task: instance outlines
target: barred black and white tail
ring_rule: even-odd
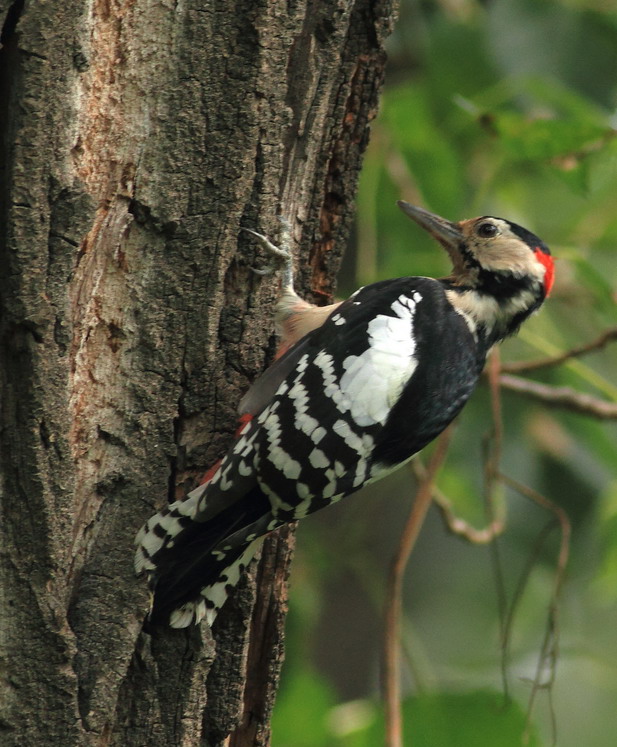
[[[146,571],[155,595],[150,620],[154,623],[165,623],[178,628],[199,622],[204,618],[211,624],[263,540],[264,532],[259,532],[260,518],[269,512],[269,504],[259,489],[252,490],[241,499],[206,521],[199,520],[204,492],[203,486],[187,496],[186,500],[175,502],[166,509],[150,518],[137,535],[135,565],[137,572]]]

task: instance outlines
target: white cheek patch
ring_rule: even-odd
[[[397,316],[378,315],[368,324],[369,346],[360,356],[349,356],[342,362],[345,372],[341,378],[339,388],[344,398],[349,405],[352,418],[360,426],[384,424],[392,407],[398,399],[404,387],[417,366],[413,333],[413,322],[417,305],[422,296],[416,292],[410,297],[402,295],[390,306]]]
[[[480,294],[474,290],[471,290],[461,293],[450,290],[446,290],[446,295],[454,310],[463,317],[471,333],[477,337],[477,326],[482,326],[488,329],[492,329],[499,314],[499,306],[496,300],[491,296]]]
[[[500,234],[497,238],[485,239],[471,238],[472,253],[482,269],[490,273],[502,273],[519,277],[532,277],[541,282],[545,274],[545,267],[537,259],[531,247],[512,231],[508,223],[500,219],[492,219],[492,222],[500,228]]]

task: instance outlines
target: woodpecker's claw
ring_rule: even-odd
[[[251,234],[256,237],[261,246],[273,255],[283,261],[289,261],[291,257],[289,250],[286,248],[281,249],[272,243],[266,236],[248,228],[242,228],[242,230]]]
[[[265,276],[275,273],[281,265],[283,269],[282,276],[282,288],[293,288],[293,258],[289,248],[290,236],[290,230],[288,222],[284,219],[280,219],[283,227],[281,234],[281,247],[275,246],[266,236],[248,228],[240,229],[249,233],[255,237],[260,245],[270,254],[275,258],[276,262],[275,266],[267,266],[263,268],[250,267],[254,273],[261,276]]]

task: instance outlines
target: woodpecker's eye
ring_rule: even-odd
[[[479,224],[476,228],[477,235],[483,238],[491,238],[495,236],[499,233],[499,229],[495,224],[488,222],[484,222]]]

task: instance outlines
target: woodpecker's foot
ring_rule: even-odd
[[[277,246],[270,241],[266,236],[248,228],[241,229],[251,234],[256,238],[258,242],[275,260],[275,264],[261,268],[251,268],[256,274],[264,276],[272,274],[282,268],[282,289],[290,288],[293,289],[293,258],[289,247],[290,241],[290,228],[289,224],[286,220],[281,218],[280,221],[282,225],[281,238],[281,247]]]

